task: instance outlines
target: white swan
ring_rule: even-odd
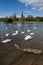
[[[18,31],[14,31],[16,32],[11,34],[13,35],[17,35],[18,33]]]
[[[27,32],[30,32],[32,30],[27,30]]]
[[[9,36],[9,33],[6,33],[5,35],[6,37]]]
[[[24,34],[26,32],[22,31],[21,34]]]
[[[7,43],[11,41],[13,39],[6,39],[1,41],[3,42],[1,43]]]
[[[30,33],[30,35],[34,35],[34,33]]]
[[[29,40],[33,38],[29,35],[28,35],[23,39],[25,40]]]

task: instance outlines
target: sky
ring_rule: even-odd
[[[31,15],[36,16],[41,16],[42,18],[43,14],[43,0],[0,0],[0,17],[12,16],[13,15],[16,13],[18,18],[19,16],[20,18],[22,11],[24,15],[25,16]]]

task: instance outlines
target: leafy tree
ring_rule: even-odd
[[[43,21],[43,17],[42,18],[41,16],[40,21]]]
[[[6,22],[8,23],[12,23],[13,22],[11,18],[8,18]]]
[[[34,17],[31,15],[30,15],[25,19],[28,21],[34,21]]]

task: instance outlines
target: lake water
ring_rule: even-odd
[[[15,43],[20,44],[18,45],[22,48],[32,48],[39,49],[43,50],[43,22],[34,22],[28,23],[29,22],[22,24],[23,23],[10,24],[0,23],[0,45],[2,42],[2,38],[3,36],[3,40],[7,39],[11,39],[13,40],[9,43],[13,43],[11,44]],[[32,39],[27,41],[24,40],[24,39],[26,35],[30,35],[30,33],[34,33],[35,34],[30,36],[32,36]],[[15,31],[18,31],[18,34],[13,36],[12,33],[15,33]],[[9,33],[9,36],[6,37],[5,34],[8,33]],[[22,31],[26,33],[22,34],[21,33]],[[27,32],[27,30],[32,30],[29,32]]]

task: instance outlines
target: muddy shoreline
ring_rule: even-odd
[[[43,65],[43,55],[37,55],[25,53],[19,50],[14,47],[14,44],[11,43],[8,43],[0,45],[0,65]]]

